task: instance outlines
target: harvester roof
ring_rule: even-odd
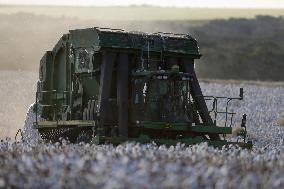
[[[72,44],[75,48],[86,47],[92,47],[98,51],[102,48],[122,49],[132,51],[141,51],[157,52],[176,53],[181,54],[190,55],[196,58],[200,57],[199,49],[197,43],[197,42],[194,38],[187,34],[162,33],[162,32],[153,33],[133,32],[127,32],[123,30],[119,29],[101,28],[95,27],[93,28],[70,30],[69,38]]]

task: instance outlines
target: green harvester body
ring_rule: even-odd
[[[221,113],[217,108],[217,100],[224,97],[203,96],[194,68],[194,60],[201,57],[196,40],[189,35],[168,33],[157,33],[149,34],[138,32],[128,32],[119,29],[101,28],[94,28],[72,30],[67,34],[63,35],[52,51],[47,51],[40,62],[39,79],[37,85],[36,102],[34,108],[37,118],[33,125],[40,133],[42,138],[49,141],[58,141],[60,137],[67,138],[72,142],[89,142],[99,144],[109,143],[118,144],[129,141],[144,143],[154,142],[158,144],[173,145],[182,143],[190,145],[205,142],[215,146],[221,146],[231,144],[236,144],[240,146],[249,148],[253,145],[247,140],[246,125],[246,115],[243,116],[241,138],[240,142],[231,142],[226,139],[226,135],[232,134],[232,124],[227,124],[235,113],[226,111]],[[225,115],[225,125],[221,127],[216,124],[216,117],[220,114]],[[239,98],[227,98],[227,107],[231,100],[243,100],[243,92],[241,88]],[[213,101],[213,108],[208,110],[206,100]]]

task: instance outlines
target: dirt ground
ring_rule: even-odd
[[[30,104],[34,102],[36,88],[37,74],[32,72],[7,71],[0,71],[0,119],[1,119],[0,126],[0,138],[10,137],[14,138],[15,134],[16,134],[17,130],[23,126],[27,111]]]

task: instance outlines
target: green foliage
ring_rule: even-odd
[[[265,80],[284,81],[284,62],[283,46],[284,38],[284,20],[282,17],[276,18],[268,16],[259,16],[254,19],[238,19],[220,20],[212,21],[202,26],[193,29],[193,33],[198,39],[203,57],[197,65],[197,69],[200,76],[206,78],[236,79],[257,80]]]

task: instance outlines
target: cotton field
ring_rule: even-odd
[[[24,142],[17,142],[7,139],[2,140],[0,144],[0,188],[120,188],[213,188],[217,189],[238,188],[284,188],[284,126],[281,121],[284,117],[284,86],[268,84],[249,84],[210,82],[202,82],[201,86],[205,95],[225,96],[238,97],[240,87],[243,87],[245,92],[243,101],[232,101],[229,110],[239,112],[233,121],[235,125],[240,125],[242,114],[246,113],[248,117],[247,125],[250,138],[254,146],[252,150],[242,149],[231,146],[227,148],[217,149],[209,146],[205,143],[193,146],[186,146],[182,144],[175,146],[168,147],[151,144],[143,145],[132,143],[124,144],[117,146],[108,145],[70,144],[66,141],[62,141],[62,143],[46,144],[41,141],[37,132],[32,129],[31,125],[35,117],[31,111],[28,112],[24,130]],[[225,102],[220,101],[219,108],[224,108]],[[223,123],[222,117],[218,122]]]

